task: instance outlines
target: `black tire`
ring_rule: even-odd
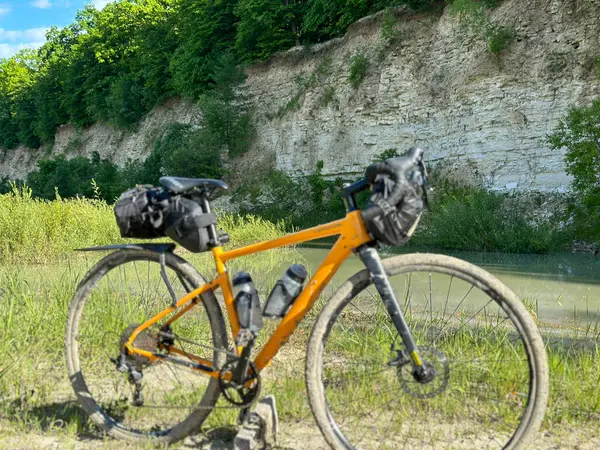
[[[220,391],[217,380],[213,378],[201,382],[207,385],[200,401],[180,408],[173,406],[162,413],[161,421],[171,416],[176,423],[163,426],[144,422],[140,419],[140,428],[127,424],[125,420],[135,421],[112,412],[106,400],[98,400],[105,395],[103,388],[113,386],[101,379],[96,367],[102,364],[101,368],[108,377],[117,377],[110,370],[109,357],[118,356],[119,348],[113,341],[121,339],[113,333],[126,333],[126,328],[116,326],[112,334],[108,332],[101,338],[103,343],[110,341],[110,345],[105,345],[106,360],[100,356],[93,360],[87,347],[88,335],[80,331],[86,329],[87,323],[81,323],[83,317],[100,322],[92,313],[95,305],[93,300],[86,315],[85,308],[90,299],[95,299],[94,295],[102,297],[102,292],[94,294],[95,288],[102,285],[102,280],[107,280],[109,289],[113,287],[110,274],[117,272],[120,277],[132,273],[130,267],[124,264],[132,263],[138,278],[139,289],[133,293],[147,306],[151,303],[147,300],[152,296],[156,311],[147,313],[143,318],[151,317],[170,304],[170,298],[165,284],[161,285],[167,295],[150,292],[150,272],[152,268],[152,282],[159,286],[158,278],[154,274],[155,267],[160,267],[159,254],[151,251],[126,249],[108,255],[96,264],[81,281],[71,302],[67,317],[65,341],[67,366],[70,379],[79,403],[94,422],[113,437],[131,441],[150,440],[156,443],[172,443],[200,430],[200,426],[211,412],[219,397]],[[209,291],[201,296],[201,301],[191,314],[207,315],[208,324],[202,331],[213,340],[204,344],[211,347],[207,358],[211,358],[215,367],[220,367],[225,360],[224,350],[228,348],[226,328],[218,302],[213,292]],[[166,252],[165,262],[173,282],[178,277],[186,281],[180,284],[183,293],[204,284],[205,280],[194,267],[178,256]],[[160,362],[160,368],[158,364],[148,365],[146,370],[168,372],[179,381],[178,375],[168,362]],[[197,379],[205,379],[201,374],[186,375],[186,379],[179,385],[196,389]],[[147,262],[148,284],[142,282],[138,272],[138,266]],[[131,310],[135,306],[132,297],[126,297],[124,302]],[[124,286],[134,285],[135,280],[126,279]],[[147,409],[131,410],[133,414],[151,409],[151,404]],[[90,332],[89,342],[99,342]],[[117,310],[112,315],[118,323]],[[100,325],[88,325],[94,330]],[[80,355],[80,345],[85,347]],[[95,388],[90,392],[89,383]],[[93,363],[88,364],[87,356]],[[158,375],[158,383],[163,383]],[[157,398],[160,394],[151,394]],[[96,390],[96,382],[100,387]],[[123,400],[115,398],[115,402]],[[178,414],[183,418],[180,422]],[[84,344],[79,343],[83,338]]]
[[[306,379],[309,402],[316,421],[325,439],[333,449],[342,450],[362,448],[483,448],[499,446],[512,449],[526,447],[540,427],[547,403],[549,387],[547,358],[543,342],[535,322],[523,304],[515,294],[497,279],[485,271],[469,263],[447,256],[431,254],[410,254],[390,258],[382,261],[389,277],[406,273],[408,304],[396,293],[412,330],[416,337],[413,327],[428,322],[427,301],[433,311],[433,302],[431,298],[431,279],[449,275],[451,288],[453,278],[458,284],[469,283],[491,299],[491,305],[507,316],[501,323],[499,315],[494,328],[488,328],[492,334],[479,335],[465,327],[465,318],[443,331],[448,321],[439,328],[431,311],[430,327],[419,327],[423,339],[435,336],[432,340],[441,348],[453,339],[460,344],[461,334],[469,333],[491,346],[501,343],[510,347],[521,345],[521,361],[515,363],[515,367],[521,367],[527,380],[523,381],[524,389],[529,389],[527,400],[522,400],[520,388],[514,388],[505,401],[502,396],[489,410],[499,415],[508,408],[517,411],[519,405],[522,410],[514,417],[515,425],[514,433],[507,432],[497,433],[489,430],[500,422],[482,422],[474,434],[456,438],[460,433],[452,427],[467,426],[473,414],[478,415],[477,403],[456,402],[457,408],[464,404],[466,416],[462,416],[454,409],[452,419],[445,410],[438,414],[440,404],[455,405],[454,401],[459,398],[452,384],[466,374],[479,372],[458,372],[455,378],[448,370],[446,390],[439,394],[440,399],[437,403],[429,399],[405,399],[408,391],[402,390],[389,394],[382,388],[370,384],[372,393],[368,400],[358,393],[361,389],[361,381],[377,372],[362,373],[358,362],[341,343],[360,334],[375,332],[386,334],[380,331],[385,327],[379,324],[371,326],[367,317],[371,317],[369,306],[360,306],[364,311],[357,312],[353,309],[345,309],[353,300],[369,290],[372,281],[366,269],[357,273],[349,279],[336,291],[320,313],[313,327],[308,346],[306,360]],[[429,275],[429,300],[425,298],[426,309],[412,315],[415,319],[412,326],[408,308],[413,308],[411,288],[416,293],[418,289],[410,286],[411,281]],[[382,412],[375,416],[361,411],[357,420],[358,411],[367,407],[366,402],[383,403],[378,397],[391,396],[390,402],[378,406]],[[328,374],[338,371],[347,360],[353,367],[346,381]],[[457,359],[457,367],[472,365],[487,361],[486,357],[470,359],[478,350],[475,346],[464,363]],[[506,336],[515,337],[509,341],[501,341],[504,327],[512,323],[518,332]],[[489,391],[480,391],[475,382],[464,385],[464,396],[474,388],[475,395],[487,396]],[[390,416],[389,423],[381,436],[374,435],[383,427],[378,424],[368,424],[369,420],[380,422]],[[389,368],[394,371],[389,379],[402,384],[400,368]],[[360,341],[360,345],[348,345],[349,350],[361,352],[366,345]],[[346,389],[351,402],[341,403],[340,399]],[[368,359],[377,360],[372,349],[364,352]],[[491,359],[503,357],[501,353],[483,353]],[[408,405],[395,415],[393,410],[404,402]],[[483,316],[479,311],[479,316],[473,315],[466,323],[477,317],[476,322]],[[448,439],[447,446],[435,439]],[[375,342],[375,338],[367,337],[364,342]],[[447,308],[450,291],[449,287],[444,314]],[[360,322],[360,313],[365,314],[365,320]],[[351,378],[360,371],[361,378]],[[396,330],[390,325],[390,330],[397,334]],[[487,411],[481,403],[481,411]],[[349,384],[348,379],[357,380]],[[424,422],[423,417],[432,419]],[[382,303],[378,295],[376,301]],[[328,339],[332,341],[328,348]]]

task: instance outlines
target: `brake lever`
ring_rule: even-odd
[[[422,160],[419,163],[422,173],[423,179],[423,183],[426,189],[426,191],[433,191],[433,189],[430,185],[429,183],[427,170],[425,165]]]
[[[423,179],[423,184],[425,188],[423,192],[423,198],[425,207],[430,210],[430,206],[428,196],[428,192],[434,191],[432,190],[434,189],[430,186],[426,167],[422,160],[420,160],[419,163],[420,168]]]

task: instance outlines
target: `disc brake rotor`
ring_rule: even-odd
[[[426,347],[419,347],[419,354],[427,370],[434,370],[433,380],[424,383],[417,380],[414,375],[414,366],[407,360],[405,364],[399,365],[397,369],[397,376],[402,389],[408,394],[416,398],[433,398],[447,389],[450,372],[449,363],[445,355],[440,351],[434,348]],[[393,350],[397,354],[400,350]]]

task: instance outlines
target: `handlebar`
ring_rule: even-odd
[[[391,191],[386,201],[389,205],[395,205],[399,203],[405,195],[408,181],[406,172],[416,167],[421,168],[424,172],[423,157],[423,150],[417,147],[413,147],[408,150],[406,155],[399,157],[389,159],[384,162],[375,163],[369,166],[366,170],[365,176],[367,181],[371,184],[375,183],[378,175],[387,175],[394,182],[394,186]],[[363,212],[363,217],[367,220],[374,218],[381,213],[381,208],[374,205]],[[423,177],[426,179],[425,172]]]
[[[357,209],[355,194],[370,188],[376,182],[379,175],[387,175],[394,183],[394,187],[390,193],[387,202],[391,205],[395,205],[400,202],[405,193],[407,181],[406,172],[416,167],[420,167],[423,171],[425,185],[427,183],[426,174],[423,162],[423,150],[417,147],[411,147],[405,155],[398,157],[389,159],[384,162],[374,163],[367,167],[364,178],[350,185],[346,185],[342,191],[342,196],[346,204],[348,211]],[[378,207],[373,207],[363,211],[363,216],[370,218],[377,216],[380,212]]]

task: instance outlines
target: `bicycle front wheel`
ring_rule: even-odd
[[[321,312],[313,328],[307,351],[306,372],[309,401],[318,425],[327,441],[334,449],[459,448],[520,448],[526,445],[541,424],[548,397],[548,369],[544,345],[534,320],[515,294],[489,273],[469,263],[443,255],[411,254],[385,259],[383,263],[423,359],[435,375],[429,382],[416,377],[401,340],[366,270],[357,273],[339,288]]]
[[[160,255],[156,252],[126,249],[107,255],[86,275],[79,285],[69,308],[65,340],[68,372],[78,400],[93,421],[114,437],[134,441],[147,439],[160,443],[171,443],[197,431],[218,400],[220,392],[217,379],[204,377],[188,367],[173,363],[166,359],[151,361],[141,356],[122,356],[124,342],[128,341],[133,330],[169,306],[173,300],[161,273]],[[149,352],[164,353],[164,344],[168,341],[183,350],[183,355],[173,355],[192,364],[191,354],[212,362],[213,367],[219,367],[224,362],[227,345],[226,329],[218,301],[210,290],[202,295],[196,306],[172,324],[168,330],[161,329],[162,321],[140,333],[133,342],[135,346]],[[206,282],[190,263],[173,254],[167,252],[164,256],[166,275],[178,299]]]

